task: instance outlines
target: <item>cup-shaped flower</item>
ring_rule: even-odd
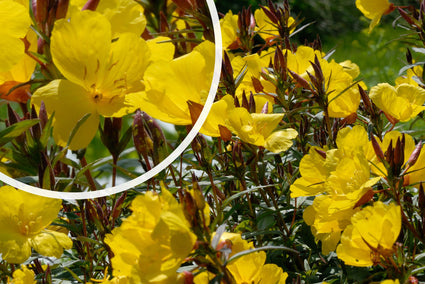
[[[379,201],[370,206],[365,208],[353,215],[351,219],[352,224],[346,228],[341,237],[341,243],[337,248],[337,256],[341,259],[348,265],[364,267],[374,265],[380,262],[382,257],[386,258],[391,257],[394,251],[393,246],[400,233],[401,227],[401,211],[400,206],[393,204],[387,205]]]
[[[274,153],[279,153],[286,150],[291,147],[293,143],[292,140],[296,138],[298,134],[296,130],[290,128],[274,131],[283,118],[284,114],[274,114],[250,113],[244,108],[240,107],[234,109],[229,112],[226,126],[243,141],[254,145],[261,146]]]
[[[0,26],[2,27],[0,30],[0,73],[8,70],[18,63],[23,57],[25,53],[25,44],[21,39],[25,37],[31,24],[31,20],[27,9],[22,5],[12,0],[2,0],[0,3]]]
[[[131,208],[133,211],[132,215],[125,220],[120,227],[114,229],[111,234],[106,236],[105,241],[111,248],[115,256],[112,259],[113,275],[117,277],[120,276],[127,276],[131,283],[175,283],[177,275],[177,270],[186,256],[190,253],[196,240],[196,236],[191,231],[182,209],[173,196],[164,188],[161,197],[149,191],[144,195],[137,196],[132,203]]]
[[[19,269],[15,270],[12,275],[13,278],[12,279],[8,279],[8,284],[35,284],[38,282],[34,279],[35,277],[35,275],[33,271],[27,268],[27,266],[23,265],[22,264],[21,269]]]
[[[394,87],[387,83],[382,83],[371,88],[369,95],[375,105],[388,115],[399,121],[405,122],[417,116],[421,111],[425,110],[424,101],[425,103],[425,91],[423,88],[409,84],[404,83]]]
[[[0,216],[0,251],[2,258],[10,263],[22,263],[31,257],[31,247],[40,254],[47,256],[53,256],[59,258],[62,254],[64,249],[70,249],[72,246],[72,241],[66,234],[58,231],[52,230],[48,227],[57,216],[62,206],[62,201],[58,199],[52,199],[30,194],[23,191],[19,191],[9,186],[2,186],[0,190],[1,197],[0,202],[1,211]]]
[[[65,78],[54,80],[47,85],[38,89],[32,97],[32,103],[39,106],[43,100],[48,114],[54,114],[54,126],[53,135],[56,143],[62,146],[66,145],[73,130],[77,124],[85,115],[90,114],[88,118],[79,128],[69,146],[73,150],[85,148],[95,135],[98,125],[100,115],[111,117],[121,117],[134,111],[136,107],[130,102],[128,97],[133,96],[144,88],[140,81],[149,62],[149,49],[145,41],[135,34],[129,33],[122,34],[117,41],[111,42],[111,26],[106,17],[96,12],[86,10],[75,14],[70,20],[63,19],[56,21],[51,40],[51,50],[53,61]]]
[[[391,3],[387,0],[356,0],[356,7],[363,13],[365,17],[372,20],[369,26],[369,32],[371,32],[376,25],[379,24],[381,17],[385,14],[387,14],[391,12],[394,8],[394,4]]]

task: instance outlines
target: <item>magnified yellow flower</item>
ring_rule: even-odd
[[[64,233],[48,229],[49,224],[57,217],[62,205],[62,201],[57,199],[52,199],[30,194],[23,191],[19,191],[9,186],[4,186],[0,188],[0,193],[2,197],[0,200],[0,206],[2,209],[0,215],[0,250],[3,259],[11,263],[22,263],[30,257],[32,248],[40,254],[47,256],[53,256],[59,258],[62,254],[64,249],[70,249],[72,246],[72,240]]]
[[[11,0],[2,0],[0,3],[0,26],[2,27],[0,31],[0,72],[8,71],[22,59],[25,53],[25,44],[21,39],[25,37],[31,24],[31,20],[27,9],[22,5]]]
[[[111,248],[115,255],[112,259],[113,274],[115,277],[122,276],[128,276],[130,283],[175,283],[177,275],[177,270],[187,256],[191,251],[196,241],[196,237],[191,231],[182,209],[173,196],[164,188],[161,197],[151,192],[138,196],[132,203],[131,208],[133,212],[131,216],[124,220],[121,226],[113,230],[112,233],[106,236],[105,241]]]
[[[293,143],[292,140],[296,138],[298,134],[297,131],[291,128],[275,131],[274,131],[283,118],[284,114],[273,114],[249,113],[245,108],[239,107],[229,112],[226,127],[238,136],[242,141],[259,146],[261,146],[274,153],[279,153],[286,150],[291,147]]]
[[[111,24],[112,38],[117,38],[121,34],[129,32],[141,35],[146,27],[146,20],[143,7],[135,1],[131,0],[109,0],[107,1],[100,1],[96,8],[96,12],[99,12],[107,18]],[[87,1],[88,0],[71,0],[69,9],[68,10],[67,18],[71,18],[83,8]]]
[[[418,115],[421,111],[425,110],[424,101],[425,103],[425,90],[420,87],[407,84],[401,84],[395,87],[392,86],[387,83],[381,83],[376,86],[371,88],[369,95],[375,105],[387,114],[399,121],[408,121]]]
[[[9,278],[7,283],[10,284],[35,284],[38,282],[34,279],[35,277],[35,275],[33,271],[27,268],[27,266],[23,265],[22,264],[21,269],[14,270],[12,277],[14,277],[10,280]]]
[[[372,20],[369,26],[369,33],[372,31],[375,26],[379,23],[382,16],[391,12],[395,9],[394,4],[391,3],[387,0],[356,0],[356,7],[363,13],[365,17]]]
[[[337,249],[338,258],[342,259],[347,265],[360,266],[371,266],[379,263],[382,258],[391,257],[394,251],[393,246],[400,233],[401,227],[401,212],[400,206],[393,204],[387,205],[378,201],[372,206],[366,207],[354,215],[351,219],[352,224],[346,228],[341,237],[341,243]]]
[[[145,70],[149,63],[149,49],[145,41],[135,34],[129,33],[122,34],[118,40],[111,43],[111,26],[107,19],[99,13],[86,10],[75,14],[70,21],[63,19],[56,21],[51,40],[51,50],[53,61],[66,79],[54,80],[47,85],[37,90],[32,97],[32,103],[39,106],[43,100],[49,114],[55,113],[53,135],[57,144],[65,147],[72,131],[80,119],[87,114],[91,114],[78,130],[69,147],[72,151],[87,147],[97,131],[100,115],[111,117],[121,117],[134,111],[137,107],[128,98],[143,90],[141,82]]]

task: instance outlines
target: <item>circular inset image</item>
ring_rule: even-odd
[[[170,2],[165,12],[150,11],[152,17],[145,17],[143,9],[137,2],[123,0],[119,9],[112,9],[103,1],[79,5],[77,1],[62,9],[45,16],[33,9],[37,33],[30,29],[30,18],[22,16],[22,33],[17,38],[24,38],[21,45],[22,54],[16,51],[11,53],[15,57],[11,68],[0,74],[1,113],[4,122],[0,131],[0,180],[18,189],[41,196],[60,199],[92,199],[122,192],[146,182],[169,166],[182,154],[199,132],[211,136],[220,136],[216,120],[208,122],[207,117],[213,105],[219,82],[222,60],[222,44],[219,20],[213,0],[206,0],[203,7],[187,7]],[[212,18],[196,17],[196,11],[200,10]],[[48,39],[36,35],[45,34]]]

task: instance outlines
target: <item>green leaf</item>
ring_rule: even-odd
[[[24,120],[10,126],[4,130],[0,132],[0,146],[2,146],[18,137],[30,128],[36,124],[40,122],[39,121],[38,119],[33,119],[29,120]]]

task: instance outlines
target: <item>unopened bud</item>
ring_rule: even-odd
[[[381,148],[374,135],[371,135],[371,140],[372,144],[375,154],[380,162],[386,161],[385,160],[385,156]]]

